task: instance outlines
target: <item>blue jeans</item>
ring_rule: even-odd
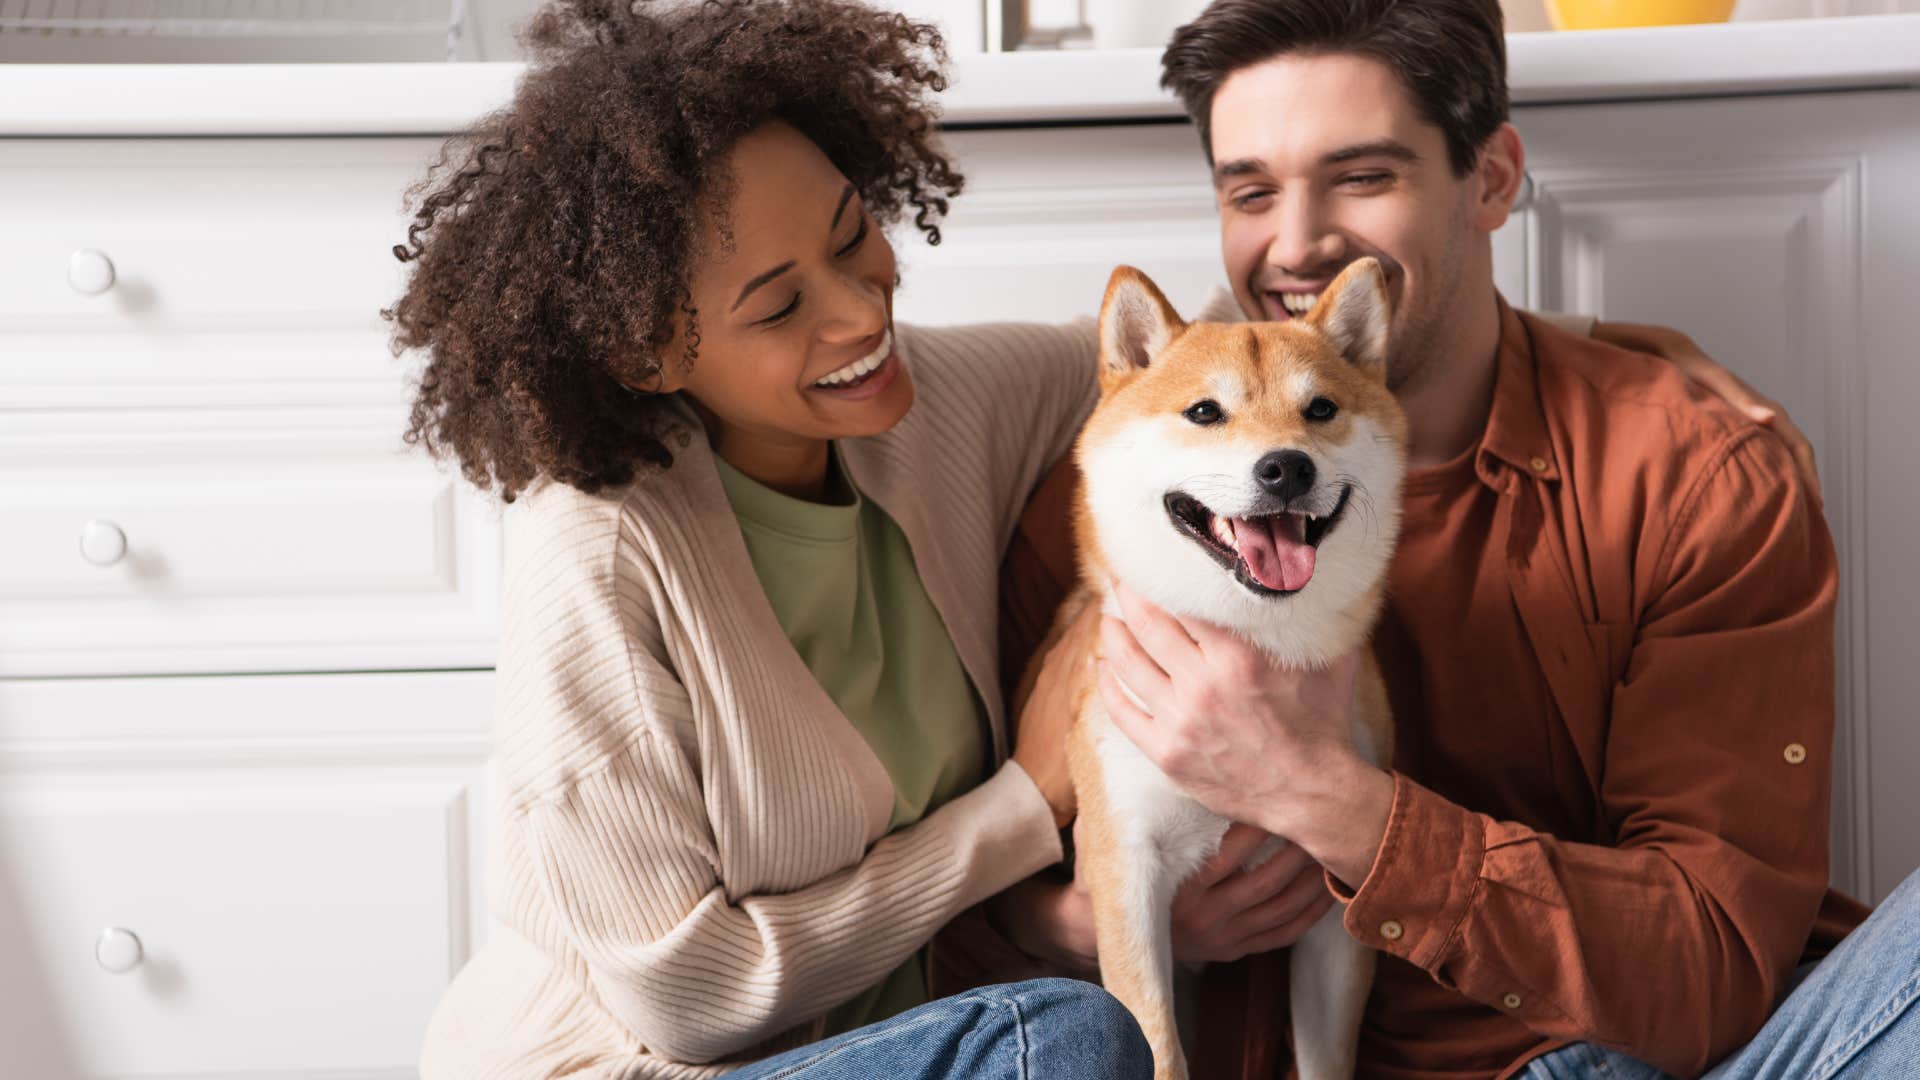
[[[1754,1039],[1707,1072],[1702,1080],[1903,1080],[1920,1076],[1920,871],[1912,875],[1826,958],[1797,972],[1798,983]],[[1668,1080],[1667,1073],[1617,1052],[1584,1043],[1564,1047],[1533,1060],[1520,1075],[1524,1080]]]
[[[1128,1080],[1153,1076],[1152,1053],[1131,1014],[1100,986],[1068,979],[1042,979],[987,987],[931,1002],[886,1020],[744,1067],[727,1075],[742,1080],[803,1077],[807,1080],[948,1080],[1001,1080]]]

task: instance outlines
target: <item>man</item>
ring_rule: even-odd
[[[1721,1060],[1724,1077],[1882,1075],[1920,1047],[1920,885],[1911,879],[1841,953],[1807,977],[1805,970],[1866,918],[1865,908],[1826,887],[1836,559],[1816,501],[1787,444],[1654,359],[1567,334],[1508,308],[1493,286],[1490,235],[1505,221],[1524,174],[1524,145],[1508,120],[1501,15],[1495,0],[1219,0],[1173,39],[1163,74],[1198,126],[1216,182],[1225,262],[1239,311],[1205,316],[1287,319],[1355,259],[1372,254],[1387,267],[1395,306],[1390,376],[1413,424],[1402,539],[1374,648],[1388,679],[1398,732],[1392,772],[1365,763],[1348,737],[1353,662],[1320,672],[1284,672],[1216,628],[1178,621],[1123,592],[1124,619],[1102,625],[1101,696],[1113,718],[1188,794],[1250,827],[1229,834],[1230,856],[1275,833],[1323,867],[1353,936],[1383,953],[1362,1036],[1362,1075],[1403,1078],[1697,1075]],[[1285,1007],[1257,993],[1274,978],[1256,957],[1238,985],[1261,1029],[1195,1075],[1268,1075]],[[1084,920],[1084,898],[1056,887],[1053,929]]]

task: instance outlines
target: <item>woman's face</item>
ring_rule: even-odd
[[[819,453],[826,439],[883,433],[899,421],[913,401],[912,384],[893,347],[891,305],[896,268],[893,250],[850,183],[815,144],[786,123],[769,122],[740,139],[727,162],[734,182],[729,203],[707,214],[688,280],[699,338],[693,362],[685,365],[685,325],[662,354],[661,389],[686,391],[708,415],[716,445],[730,461]]]

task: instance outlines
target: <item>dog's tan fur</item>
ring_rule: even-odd
[[[1235,372],[1244,385],[1265,388],[1240,410],[1239,420],[1278,448],[1337,443],[1352,433],[1340,426],[1366,416],[1405,447],[1405,420],[1384,381],[1384,324],[1373,364],[1357,364],[1328,334],[1326,324],[1344,288],[1375,288],[1386,303],[1379,271],[1367,260],[1339,276],[1306,319],[1280,324],[1185,324],[1144,275],[1125,267],[1116,270],[1102,305],[1101,400],[1081,435],[1077,451],[1083,457],[1130,417],[1180,410],[1208,392],[1222,370]],[[1103,983],[1139,1020],[1153,1051],[1159,1080],[1186,1077],[1187,1069],[1174,1014],[1173,990],[1150,955],[1157,944],[1140,938],[1141,912],[1131,910],[1141,871],[1122,839],[1132,805],[1124,792],[1110,791],[1109,765],[1102,758],[1098,740],[1112,730],[1094,688],[1089,657],[1098,653],[1098,635],[1080,634],[1076,656],[1055,658],[1075,671],[1078,717],[1067,749],[1081,816],[1077,870],[1091,894]],[[1373,954],[1357,945],[1313,970],[1335,968],[1328,980],[1294,963],[1292,1020],[1302,1080],[1351,1076],[1359,1016],[1372,978]],[[1107,602],[1115,577],[1084,481],[1075,496],[1075,530],[1081,564],[1081,583],[1061,610],[1055,637],[1089,608]],[[1380,761],[1392,746],[1392,723],[1384,684],[1371,654],[1364,650],[1353,709],[1356,742]],[[1376,616],[1384,587],[1384,571],[1359,600],[1329,623],[1319,656],[1330,659],[1362,646]],[[1152,302],[1167,332],[1144,344],[1152,362],[1112,355],[1127,346],[1110,329],[1123,289],[1126,303]],[[1341,415],[1309,432],[1299,408],[1277,389],[1303,371],[1343,403]],[[1336,923],[1344,909],[1337,904],[1328,914],[1340,941],[1351,942]],[[1207,428],[1193,428],[1191,439],[1213,437]],[[1301,985],[1304,976],[1330,985]]]

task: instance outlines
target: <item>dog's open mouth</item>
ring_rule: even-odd
[[[1164,504],[1174,525],[1194,539],[1223,568],[1229,570],[1242,585],[1257,594],[1283,596],[1302,590],[1312,578],[1318,546],[1342,519],[1351,494],[1351,485],[1343,485],[1333,509],[1322,516],[1294,510],[1246,518],[1219,517],[1194,498],[1178,490],[1165,495]]]

